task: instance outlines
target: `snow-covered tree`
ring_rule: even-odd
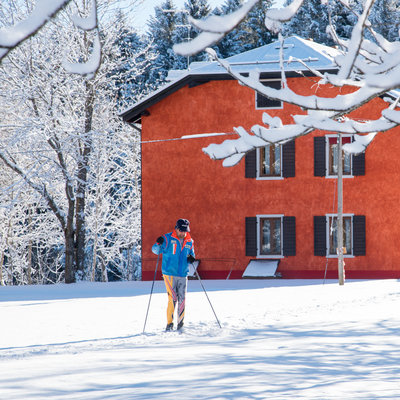
[[[95,144],[112,136],[113,142],[109,147],[133,160],[137,158],[137,142],[131,137],[131,146],[119,145],[126,141],[127,133],[118,116],[112,71],[116,71],[119,60],[115,58],[115,45],[120,27],[118,17],[114,18],[114,14],[103,15],[104,19],[100,20],[101,32],[96,29],[83,32],[80,28],[75,30],[70,15],[81,15],[74,18],[75,26],[88,26],[83,18],[94,19],[93,3],[77,2],[62,11],[35,35],[25,41],[6,57],[0,70],[1,93],[8,100],[1,102],[3,115],[7,115],[8,124],[2,130],[0,149],[0,158],[18,179],[14,185],[1,188],[4,192],[18,191],[18,201],[24,201],[28,189],[40,195],[40,209],[45,213],[51,212],[58,223],[58,245],[62,243],[64,257],[61,261],[65,271],[65,282],[75,281],[77,272],[79,277],[86,277],[88,271],[87,246],[91,238],[87,220],[89,212],[88,194],[97,190],[96,181],[93,177],[101,146]],[[130,180],[137,186],[138,180],[132,175],[134,167],[116,170],[121,180]],[[93,69],[92,55],[97,53],[101,36],[102,53],[100,68]],[[123,246],[131,248],[137,244],[138,227],[132,226],[131,242]],[[112,8],[109,1],[97,2],[103,13]],[[20,12],[15,18],[23,19],[25,10],[14,8]],[[133,199],[135,206],[129,210],[138,212],[137,199]],[[118,224],[113,229],[118,232]],[[39,204],[37,199],[32,204]]]
[[[125,108],[131,103],[134,103],[157,87],[156,83],[149,78],[153,70],[153,62],[155,62],[156,54],[152,47],[152,43],[146,40],[146,37],[133,30],[129,25],[127,20],[127,16],[120,11],[115,19],[118,21],[118,29],[115,42],[107,51],[111,52],[108,56],[114,60],[116,65],[115,71],[110,71],[111,85],[113,85],[118,97],[118,109]]]
[[[266,29],[263,22],[265,17],[266,10],[271,7],[271,2],[268,0],[259,3],[237,27],[225,35],[223,39],[215,46],[215,48],[221,58],[226,58],[244,51],[250,50],[254,48],[262,46],[271,42],[277,37]],[[243,5],[243,0],[226,0],[222,6],[213,12],[217,15],[222,15],[229,14],[239,9]]]
[[[188,38],[192,39],[198,35],[199,31],[194,27],[190,27],[189,18],[202,19],[209,15],[211,10],[207,0],[186,0],[184,4],[184,10],[187,12],[177,13],[177,26],[174,32],[174,42],[177,43]],[[183,69],[188,68],[187,59],[181,57],[175,60],[174,69]],[[209,59],[208,55],[204,52],[202,52],[190,57],[189,62],[198,61],[204,61]]]
[[[88,234],[88,245],[90,257],[87,268],[92,280],[100,279],[104,281],[111,279],[125,279],[132,280],[140,278],[140,272],[138,256],[140,252],[140,173],[138,168],[140,161],[139,148],[125,128],[121,126],[122,134],[118,135],[118,147],[115,143],[115,132],[110,132],[107,136],[97,137],[93,144],[94,150],[92,163],[93,167],[89,175],[89,186],[94,189],[88,192],[87,226]]]
[[[150,84],[155,85],[165,81],[168,71],[175,68],[174,64],[176,57],[172,50],[174,44],[174,31],[176,28],[176,9],[172,0],[165,0],[161,5],[155,8],[155,13],[154,17],[151,17],[148,23],[148,40],[151,44],[152,51],[155,53],[155,59],[152,63],[152,67],[149,72],[148,77]]]
[[[335,0],[328,2],[321,2],[321,0],[305,0],[303,5],[290,21],[283,27],[283,34],[286,36],[297,35],[306,39],[311,39],[318,43],[329,45],[333,45],[334,42],[331,36],[327,31],[327,28],[331,22],[335,27],[340,37],[348,38],[351,33],[351,27],[354,23],[350,24],[346,17],[348,17],[348,11],[339,6],[338,2]],[[346,36],[343,35],[345,27],[350,27]]]
[[[0,6],[2,16],[14,15],[14,11],[15,7],[28,7],[30,12],[28,17],[26,14],[23,18],[10,19],[4,24],[0,25],[0,61],[13,49],[17,47],[27,39],[35,34],[53,17],[64,7],[71,1],[69,0],[37,0],[36,5],[29,3],[12,1],[4,3]],[[8,24],[11,20],[14,24]]]
[[[399,41],[400,13],[400,4],[398,0],[376,0],[372,8],[369,19],[375,31],[376,31],[390,41]],[[371,39],[371,36],[368,37]]]
[[[285,36],[296,35],[306,38],[310,38],[319,43],[329,45],[334,45],[335,41],[329,33],[328,25],[332,25],[335,29],[337,34],[340,38],[349,39],[351,35],[353,27],[357,20],[356,14],[362,13],[364,2],[363,0],[353,0],[349,1],[349,8],[341,6],[340,0],[320,1],[322,0],[305,0],[302,6],[296,14],[283,28],[282,32]],[[396,41],[398,37],[400,10],[398,0],[376,0],[371,10],[369,19],[375,31],[391,41]],[[373,40],[372,35],[365,31],[366,38]],[[286,4],[291,3],[287,0]]]
[[[248,50],[262,46],[270,43],[277,38],[277,35],[265,29],[264,21],[266,12],[272,5],[272,0],[263,0],[258,3],[248,14],[244,21],[245,25],[245,29],[249,32],[249,38],[248,43],[244,43],[244,49]]]

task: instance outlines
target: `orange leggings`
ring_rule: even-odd
[[[168,275],[162,275],[165,283],[168,296],[167,317],[167,323],[169,324],[173,322],[175,307],[177,301],[178,303],[178,324],[183,321],[185,313],[185,301],[187,281],[187,277],[180,277]]]

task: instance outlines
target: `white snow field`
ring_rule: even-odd
[[[0,287],[0,400],[25,399],[183,399],[364,399],[400,399],[400,282],[396,280],[348,281],[341,287],[336,281],[270,280],[202,281],[223,328],[220,328],[199,282],[190,280],[188,284],[185,329],[183,333],[165,333],[167,296],[162,281],[155,282],[146,329],[142,334],[152,282],[84,283],[48,286]]]

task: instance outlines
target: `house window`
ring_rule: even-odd
[[[338,172],[338,136],[327,136],[327,147],[328,145],[327,154],[327,164],[328,162],[327,170],[329,176],[337,176]],[[351,162],[352,158],[350,154],[343,152],[342,166],[343,168],[343,175],[352,175],[352,167]],[[351,143],[352,140],[351,136],[342,136],[342,145],[347,143]]]
[[[281,145],[270,144],[266,146],[259,149],[259,177],[281,177],[282,173],[281,152]]]
[[[245,217],[245,223],[246,241],[245,246],[246,256],[251,256],[259,258],[281,258],[287,256],[296,256],[296,219],[294,216],[272,215],[259,215],[252,217]]]
[[[275,145],[271,144],[251,151],[246,154],[245,161],[245,177],[253,179],[278,179],[295,177],[295,139],[282,145]]]
[[[314,216],[314,256],[331,257],[337,257],[337,214],[329,214],[322,216]],[[343,225],[344,243],[345,251],[347,256],[366,256],[366,215],[354,215],[346,214],[343,219]]]
[[[262,95],[257,92],[256,93],[256,109],[281,109],[282,107],[282,102],[278,100],[274,100]],[[279,80],[269,80],[263,79],[259,81],[262,85],[276,89],[281,89],[281,81]]]
[[[337,236],[338,232],[337,227],[337,215],[328,215],[327,218],[327,224],[328,232],[327,237],[329,242],[327,247],[329,252],[328,255],[333,256],[337,256],[338,252],[338,241]],[[352,255],[352,238],[353,234],[352,229],[352,216],[347,215],[343,217],[343,239],[344,255]]]
[[[338,142],[337,144],[338,136],[336,135],[328,135],[326,136],[322,136],[314,137],[314,176],[327,177],[337,177],[338,169]],[[365,175],[365,168],[366,164],[365,159],[365,152],[358,155],[351,155],[343,152],[343,177],[350,177],[361,176]],[[352,141],[352,135],[342,135],[342,144],[351,143]]]
[[[263,216],[259,218],[259,255],[264,256],[282,256],[282,245],[281,247],[282,239],[282,217],[270,216]]]

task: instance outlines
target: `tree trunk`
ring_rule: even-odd
[[[28,243],[27,265],[27,279],[28,285],[31,285],[32,283],[32,250],[33,244],[31,238]],[[32,210],[29,210],[28,213],[28,226],[31,227],[32,225]],[[30,230],[32,229],[30,228],[29,228]]]
[[[69,229],[66,229],[64,233],[65,235],[65,283],[71,283],[75,282],[74,265],[74,238],[73,231]]]
[[[74,202],[72,198],[69,198],[68,203],[68,212],[65,229],[64,228],[65,242],[65,283],[71,283],[75,282],[74,258],[75,242],[75,237],[73,225],[74,219]]]
[[[78,165],[77,178],[76,210],[76,250],[75,255],[76,267],[78,271],[84,271],[85,247],[86,238],[85,229],[86,224],[85,219],[85,210],[86,196],[87,178],[89,166],[89,157],[92,150],[92,140],[90,136],[90,133],[92,129],[93,109],[93,105],[95,96],[92,83],[90,81],[86,83],[86,93],[87,93],[85,105],[85,136],[83,140]]]

